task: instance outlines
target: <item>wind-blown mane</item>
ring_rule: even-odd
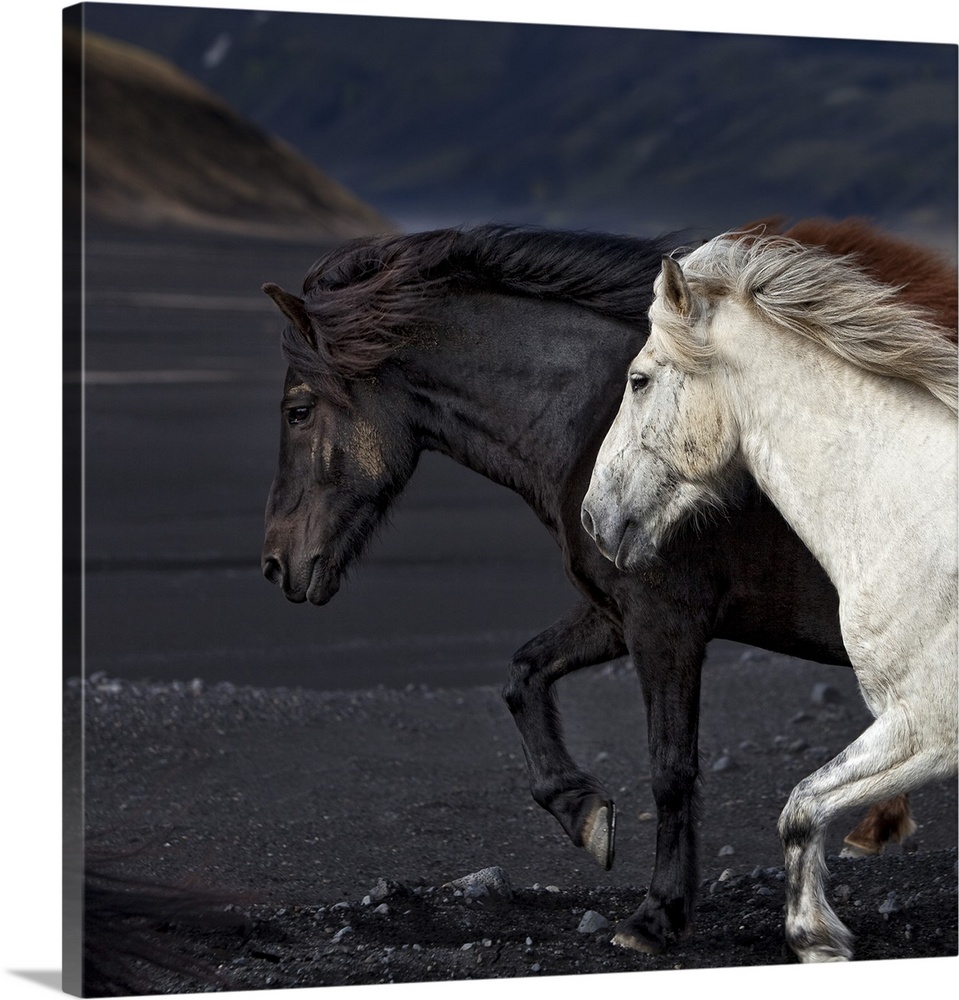
[[[959,296],[957,292],[957,274],[955,266],[939,252],[877,229],[862,219],[853,218],[837,221],[820,218],[799,221],[785,231],[784,235],[806,245],[818,245],[837,255],[848,255],[853,263],[867,273],[887,284],[896,285],[900,292],[899,297],[928,310],[932,314],[951,340],[956,341],[959,316]]]
[[[931,319],[928,311],[897,299],[897,288],[877,281],[854,264],[849,256],[840,257],[782,236],[757,237],[736,235],[715,238],[681,259],[683,271],[690,286],[708,301],[727,295],[751,306],[772,322],[812,340],[855,366],[879,375],[906,379],[922,386],[956,412],[959,405],[959,382],[955,336]],[[656,324],[660,344],[676,358],[677,362],[694,370],[708,363],[713,347],[689,336],[693,316],[679,316],[659,297],[650,313]]]
[[[409,235],[352,240],[321,258],[311,268],[304,281],[305,306],[313,324],[315,344],[289,326],[282,337],[285,360],[302,375],[320,380],[334,395],[342,398],[342,381],[372,373],[408,338],[412,331],[428,322],[438,298],[456,291],[498,292],[538,299],[563,300],[625,322],[645,325],[649,297],[641,291],[651,288],[662,256],[674,250],[681,240],[669,234],[652,239],[581,232],[567,232],[493,224],[467,230],[445,229]]]

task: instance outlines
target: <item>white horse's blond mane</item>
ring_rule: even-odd
[[[959,360],[956,343],[923,311],[896,298],[897,288],[877,282],[846,258],[779,236],[717,236],[679,261],[693,295],[690,314],[681,315],[658,293],[650,312],[659,345],[687,370],[701,370],[713,354],[713,347],[696,328],[711,300],[728,295],[753,308],[775,324],[813,340],[847,362],[878,375],[901,378],[921,385],[955,412],[959,409]]]

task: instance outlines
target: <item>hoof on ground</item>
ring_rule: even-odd
[[[610,801],[594,807],[584,822],[582,834],[583,846],[596,861],[608,871],[613,865],[615,849],[615,805]]]
[[[853,957],[853,937],[847,928],[838,924],[828,930],[820,925],[814,932],[790,929],[787,922],[786,940],[802,964],[813,964],[850,961]]]
[[[646,954],[655,955],[659,954],[662,949],[651,941],[628,930],[618,929],[611,940],[612,945]]]
[[[798,954],[800,961],[805,964],[817,964],[835,962],[846,962],[852,960],[852,955],[851,951],[845,951],[840,948],[821,947],[821,948],[808,949]]]

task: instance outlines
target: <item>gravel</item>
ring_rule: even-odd
[[[638,684],[628,671],[604,669],[567,678],[559,687],[568,745],[614,793],[619,808],[616,867],[606,873],[567,841],[555,821],[530,801],[522,753],[512,722],[495,689],[342,691],[243,688],[228,684],[127,682],[99,675],[65,686],[66,719],[84,720],[89,859],[102,876],[176,888],[185,903],[175,918],[140,926],[168,967],[132,962],[111,978],[126,995],[795,964],[782,936],[785,883],[775,821],[792,785],[855,737],[868,721],[850,672],[765,655],[705,672],[702,717],[701,890],[694,928],[668,952],[652,957],[610,945],[614,924],[640,904],[651,873],[656,828]],[[873,859],[848,859],[837,856],[853,816],[836,825],[827,843],[830,900],[855,935],[857,960],[957,955],[956,783],[952,780],[914,793],[912,802],[919,829],[910,842]],[[710,767],[725,757],[736,766]],[[800,708],[810,717],[792,722]]]

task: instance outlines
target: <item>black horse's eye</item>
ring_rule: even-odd
[[[287,419],[290,426],[304,422],[310,415],[312,408],[309,406],[299,406],[291,408],[287,411]]]
[[[637,372],[629,374],[629,383],[631,388],[634,393],[645,389],[648,385],[650,381],[649,376],[645,374]]]

